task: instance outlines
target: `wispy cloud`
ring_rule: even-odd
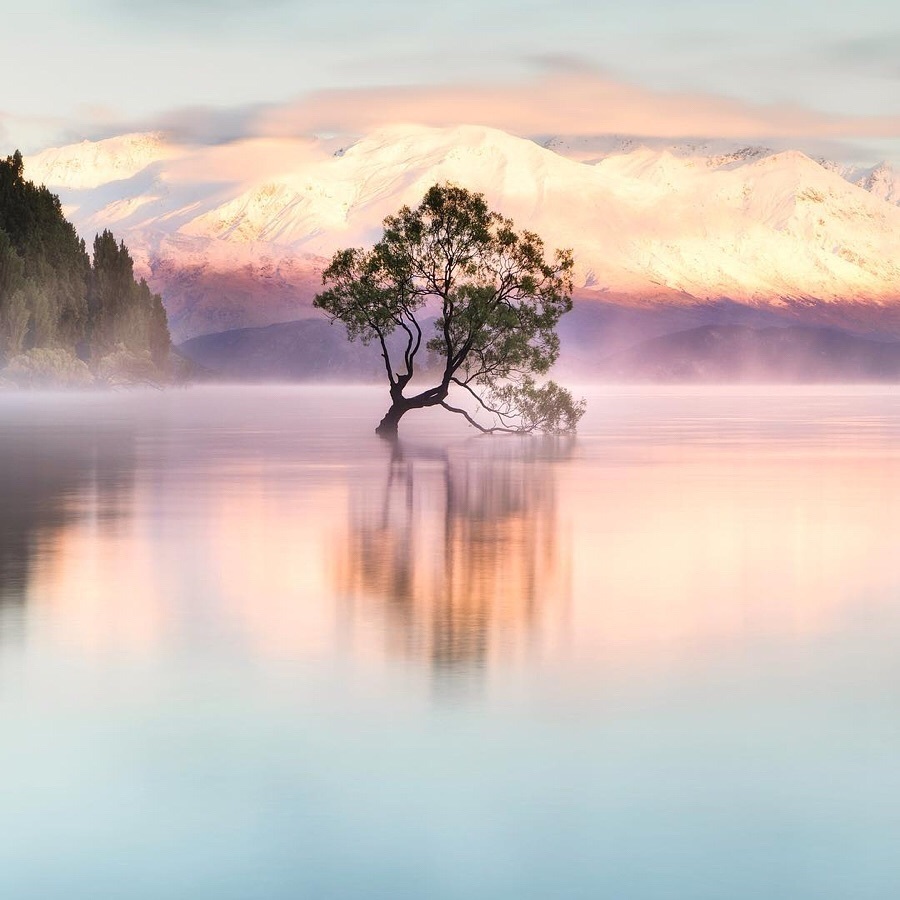
[[[401,122],[437,126],[472,124],[492,126],[518,134],[623,134],[674,138],[709,137],[761,140],[768,138],[839,141],[900,138],[900,116],[855,116],[830,114],[788,105],[765,105],[708,95],[657,91],[626,84],[574,65],[564,72],[554,60],[553,72],[526,83],[484,86],[397,87],[320,91],[285,104],[252,106],[230,110],[199,108],[174,111],[152,122],[153,127],[171,131],[188,140],[215,143],[243,137],[280,137],[327,133],[360,133],[382,125]]]
[[[66,129],[66,138],[97,138],[130,131],[162,131],[186,143],[217,144],[258,137],[294,137],[328,134],[360,135],[384,125],[411,123],[437,127],[470,124],[494,127],[523,136],[552,135],[620,135],[678,139],[726,139],[787,145],[829,156],[839,144],[850,158],[884,157],[886,146],[898,148],[887,156],[900,158],[900,115],[835,115],[792,105],[762,104],[698,93],[660,91],[624,83],[574,60],[544,59],[538,76],[522,82],[489,85],[406,86],[318,91],[281,104],[256,104],[227,108],[207,106],[184,107],[142,121],[112,119],[108,113],[91,115],[91,123],[79,129]]]

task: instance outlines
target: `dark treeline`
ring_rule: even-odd
[[[62,351],[87,364],[94,372],[113,356],[143,359],[161,373],[167,368],[170,346],[167,320],[160,296],[152,293],[145,281],[135,281],[132,259],[124,243],[118,243],[109,230],[95,237],[92,260],[83,242],[63,214],[58,197],[45,188],[24,179],[22,155],[18,152],[0,162],[0,369],[20,354],[41,349]]]

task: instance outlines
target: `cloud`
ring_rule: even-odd
[[[787,104],[758,104],[713,95],[659,91],[624,83],[580,65],[563,66],[554,58],[544,73],[528,81],[484,86],[464,85],[387,87],[318,91],[284,104],[265,104],[231,108],[197,107],[178,109],[144,122],[119,123],[118,131],[160,129],[183,141],[215,145],[245,138],[306,136],[316,134],[361,134],[383,125],[411,123],[437,127],[470,124],[494,127],[519,135],[621,135],[668,138],[722,138],[752,141],[796,142],[798,148],[814,142],[854,142],[864,147],[868,142],[900,139],[900,116],[829,114]],[[97,123],[94,137],[112,134],[108,122]]]
[[[257,123],[262,116],[274,114],[278,107],[263,105],[248,105],[229,108],[198,106],[176,109],[154,118],[148,125],[130,129],[143,131],[148,130],[164,132],[183,142],[205,144],[222,144],[250,137],[267,136],[256,133]]]
[[[544,76],[526,83],[492,86],[397,87],[318,92],[290,103],[246,114],[245,123],[258,135],[283,136],[316,132],[356,132],[395,122],[412,122],[425,125],[442,126],[466,123],[493,126],[518,134],[623,134],[665,137],[715,137],[760,139],[771,137],[839,139],[900,137],[900,116],[853,116],[828,114],[789,105],[764,105],[709,95],[657,91],[627,84],[597,73],[577,69]]]

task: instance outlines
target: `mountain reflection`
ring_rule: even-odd
[[[572,551],[567,531],[558,526],[554,462],[572,452],[570,441],[548,440],[476,442],[477,449],[453,453],[398,449],[391,460],[382,488],[376,491],[359,490],[351,499],[347,529],[336,569],[337,592],[345,599],[352,624],[370,623],[373,613],[391,654],[426,661],[437,671],[481,670],[492,657],[534,656],[565,617]]]

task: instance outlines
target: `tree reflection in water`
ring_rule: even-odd
[[[38,421],[28,423],[14,422],[0,437],[0,604],[0,610],[21,608],[27,598],[29,582],[42,556],[52,553],[60,533],[78,517],[89,514],[96,516],[101,526],[119,518],[123,512],[123,505],[132,494],[134,474],[134,435],[123,428],[74,426],[62,437],[57,423]]]
[[[358,491],[351,501],[347,532],[339,552],[336,583],[354,625],[373,623],[384,631],[389,654],[427,661],[439,672],[482,671],[494,657],[532,656],[565,629],[570,577],[571,547],[568,533],[557,520],[555,466],[572,453],[573,441],[567,438],[475,440],[452,452],[396,447],[382,488],[375,492]]]

